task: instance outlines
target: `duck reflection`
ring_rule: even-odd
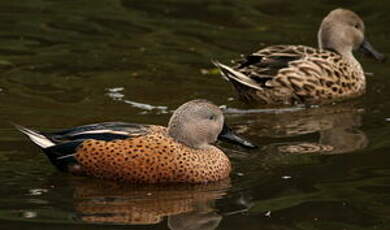
[[[94,180],[81,180],[72,182],[74,190],[74,204],[78,218],[81,222],[95,223],[140,225],[155,224],[162,222],[166,216],[168,219],[168,227],[171,229],[215,229],[223,218],[214,210],[214,201],[224,196],[226,191],[231,187],[230,180],[226,180],[215,183],[190,185],[186,184],[164,185],[134,185],[120,184],[113,182]]]
[[[201,205],[196,207],[193,211],[185,213],[180,213],[182,214],[168,216],[168,225],[169,229],[174,230],[212,230],[217,228],[223,217],[214,210],[215,209],[210,209],[210,204],[205,203]]]
[[[285,153],[312,153],[335,154],[346,153],[359,150],[365,148],[368,143],[368,139],[365,133],[359,129],[362,124],[361,114],[365,111],[355,103],[344,103],[332,105],[326,105],[310,108],[301,108],[294,110],[281,112],[275,109],[273,113],[262,113],[260,109],[258,113],[234,114],[234,116],[247,120],[246,124],[241,126],[241,131],[254,136],[276,138],[286,140],[286,141],[269,144],[265,146],[266,151],[275,151]]]

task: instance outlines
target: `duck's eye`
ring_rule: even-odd
[[[209,115],[209,120],[214,120],[215,119],[215,115],[211,115],[210,117]]]
[[[360,29],[360,25],[359,24],[355,24],[354,26],[356,29]]]

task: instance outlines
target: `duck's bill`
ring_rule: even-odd
[[[384,62],[386,58],[386,56],[380,53],[374,49],[370,43],[366,40],[365,39],[358,50],[365,54],[373,57],[379,61]]]
[[[240,145],[247,148],[257,148],[257,146],[248,141],[234,133],[232,129],[225,124],[224,123],[223,129],[219,135],[218,138],[219,140],[230,143]]]

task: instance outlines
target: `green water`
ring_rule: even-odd
[[[368,77],[368,90],[366,95],[356,100],[331,105],[308,108],[296,107],[279,110],[253,109],[236,100],[231,86],[214,73],[210,60],[217,59],[226,63],[240,55],[271,44],[295,44],[316,45],[316,34],[320,21],[331,9],[341,6],[355,10],[365,19],[369,40],[381,53],[390,54],[389,4],[385,1],[315,1],[257,0],[240,1],[230,0],[163,0],[159,1],[119,0],[72,1],[66,0],[31,0],[27,1],[0,1],[0,229],[256,229],[388,229],[390,222],[390,120],[390,82],[388,65],[359,56],[365,71],[375,73]],[[221,145],[231,159],[234,169],[231,180],[209,185],[195,186],[127,186],[86,178],[75,177],[57,172],[38,149],[7,122],[11,121],[42,130],[52,130],[103,121],[121,121],[160,124],[165,125],[174,109],[181,104],[194,98],[206,98],[218,104],[227,106],[226,119],[237,131],[262,147],[252,152],[226,144]]]

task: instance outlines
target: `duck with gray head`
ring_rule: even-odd
[[[233,84],[239,95],[240,99],[247,102],[256,102],[264,104],[319,104],[361,96],[366,91],[366,80],[364,72],[360,64],[353,55],[354,50],[364,51],[380,61],[385,61],[385,56],[376,51],[365,38],[365,25],[361,18],[355,13],[349,10],[340,8],[332,11],[323,19],[318,34],[319,49],[300,45],[280,45],[267,47],[249,55],[239,62],[233,67],[229,67],[216,61],[212,62],[221,70],[222,76]]]
[[[51,133],[38,132],[16,125],[17,129],[26,135],[43,150],[49,159],[58,169],[78,175],[88,175],[104,179],[122,181],[133,183],[163,183],[172,182],[203,183],[221,180],[228,177],[231,170],[230,162],[227,156],[213,144],[219,139],[226,140],[250,148],[255,148],[256,146],[236,135],[226,126],[222,111],[215,105],[205,100],[194,100],[181,105],[173,114],[169,122],[168,128],[162,126],[115,122],[110,122],[87,125]]]

